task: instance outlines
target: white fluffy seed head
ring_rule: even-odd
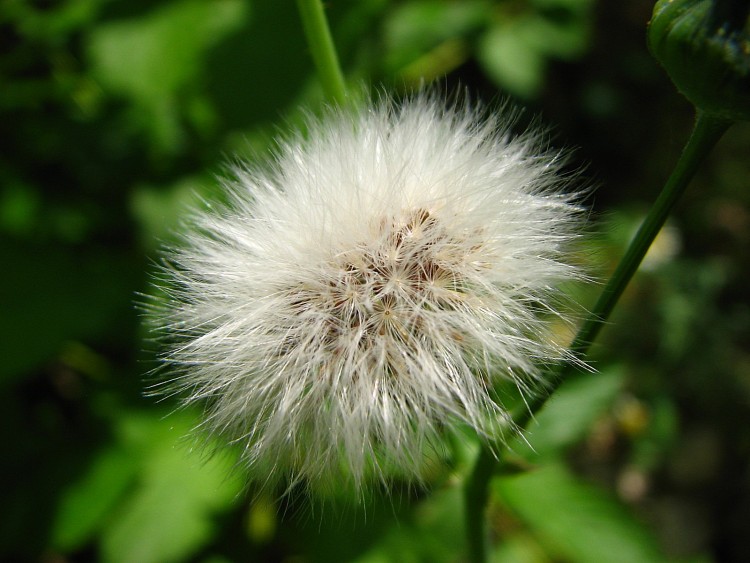
[[[239,168],[228,186],[231,202],[220,209],[196,212],[189,222],[182,246],[167,256],[168,299],[154,309],[162,330],[174,342],[164,357],[174,374],[161,391],[182,393],[186,401],[206,404],[206,428],[240,445],[252,477],[263,482],[283,477],[319,485],[361,485],[393,476],[420,479],[428,451],[439,444],[446,425],[464,422],[485,438],[496,439],[509,427],[508,412],[492,393],[496,384],[509,380],[526,393],[541,384],[540,368],[565,356],[549,335],[549,313],[561,317],[555,306],[558,284],[580,276],[565,256],[580,224],[580,213],[567,189],[559,155],[543,150],[535,133],[510,137],[505,115],[493,118],[463,107],[444,109],[434,99],[419,95],[399,105],[386,100],[360,111],[330,111],[323,119],[310,120],[308,136],[283,142],[269,171]]]

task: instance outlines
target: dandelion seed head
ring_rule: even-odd
[[[231,201],[222,208],[196,212],[188,223],[183,244],[166,256],[169,298],[156,308],[156,317],[174,342],[164,357],[174,374],[163,388],[206,406],[205,428],[241,446],[243,460],[256,480],[363,485],[395,475],[420,480],[429,450],[438,447],[446,425],[467,424],[483,437],[495,441],[510,427],[509,414],[492,391],[497,384],[509,380],[526,394],[542,386],[541,368],[564,357],[563,349],[550,338],[548,314],[565,317],[556,307],[559,284],[581,276],[568,259],[569,246],[580,226],[580,212],[568,190],[561,155],[544,150],[536,133],[511,137],[503,114],[494,118],[465,107],[445,108],[427,96],[417,96],[399,105],[386,99],[359,112],[332,110],[324,118],[310,120],[308,134],[283,141],[269,170],[239,167],[227,187]]]

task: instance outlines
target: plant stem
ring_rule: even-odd
[[[589,315],[579,330],[570,347],[570,351],[578,357],[583,357],[601,329],[641,262],[655,238],[664,224],[671,209],[683,193],[701,163],[729,126],[729,122],[699,113],[690,137],[671,175],[647,215]]]
[[[332,101],[343,105],[347,97],[344,79],[321,0],[297,0],[298,7],[303,24],[309,48],[318,71],[319,78],[326,94]]]
[[[625,253],[569,347],[569,351],[577,358],[583,359],[636,271],[650,246],[664,224],[671,209],[685,190],[699,166],[732,123],[699,111],[690,137],[671,174],[628,247]],[[524,426],[533,415],[541,409],[551,395],[576,369],[576,364],[568,362],[561,366],[556,377],[552,378],[548,392],[530,399],[527,408],[514,419],[519,426]]]
[[[609,281],[569,347],[569,351],[577,358],[583,359],[641,262],[651,244],[665,222],[670,211],[689,183],[701,163],[731,123],[699,112],[691,135],[673,171],[630,244]],[[485,516],[490,480],[494,472],[496,461],[489,446],[483,446],[472,472],[465,485],[465,498],[467,530],[470,558],[473,563],[485,563],[487,559],[487,534]],[[560,367],[551,382],[547,393],[530,398],[524,408],[514,414],[513,419],[519,427],[524,427],[533,415],[540,410],[552,394],[576,369],[576,363],[567,362]]]
[[[490,480],[493,474],[497,459],[487,445],[482,446],[471,474],[464,486],[465,520],[469,557],[470,563],[485,563],[488,559],[488,532],[486,522],[486,514]]]

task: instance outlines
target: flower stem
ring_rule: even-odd
[[[313,59],[318,71],[319,78],[326,94],[331,100],[339,104],[343,104],[347,97],[345,83],[321,0],[297,0],[298,7],[308,43]]]
[[[496,459],[489,447],[483,444],[472,471],[464,486],[465,520],[469,557],[470,563],[484,563],[488,561],[488,532],[486,522],[486,514],[490,480],[493,474],[496,463]]]
[[[608,318],[666,220],[673,206],[684,192],[698,167],[731,124],[732,122],[698,111],[692,133],[667,181],[634,237],[617,267],[570,345],[569,350],[575,357],[583,359]],[[514,419],[519,426],[525,426],[531,417],[542,408],[552,394],[575,370],[575,363],[565,363],[558,371],[558,376],[551,381],[548,393],[534,397],[528,403],[528,408]]]
[[[608,282],[569,347],[569,351],[576,357],[583,359],[636,271],[650,246],[664,224],[671,209],[685,190],[699,166],[731,124],[731,122],[699,111],[690,137],[670,176],[655,201]],[[540,410],[554,391],[569,377],[576,367],[575,363],[565,363],[558,371],[558,377],[552,378],[548,392],[530,399],[527,408],[514,419],[519,426],[524,426],[533,415]]]
[[[570,351],[578,357],[583,357],[601,329],[641,262],[655,238],[664,224],[670,211],[684,191],[701,163],[729,126],[729,122],[699,112],[691,135],[671,175],[647,215],[592,310],[578,332],[570,347]]]
[[[673,171],[630,244],[612,276],[604,288],[599,298],[581,327],[569,348],[574,356],[582,359],[601,329],[664,223],[671,209],[682,194],[701,163],[732,122],[699,112],[691,135]],[[487,534],[485,516],[490,480],[494,472],[496,460],[488,446],[483,446],[472,472],[465,485],[465,495],[467,530],[470,558],[473,563],[483,563],[487,561]],[[540,410],[555,390],[575,371],[576,365],[569,362],[562,365],[551,382],[547,393],[530,398],[523,409],[514,414],[513,419],[519,427],[524,427],[533,415]]]

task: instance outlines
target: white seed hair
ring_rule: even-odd
[[[512,423],[492,389],[503,381],[511,381],[526,394],[543,386],[542,368],[566,356],[550,336],[549,313],[561,317],[557,307],[559,283],[581,277],[578,268],[569,263],[569,246],[582,222],[560,154],[545,149],[536,131],[513,137],[509,132],[511,118],[505,110],[495,117],[460,104],[446,108],[433,96],[417,95],[399,104],[384,98],[362,110],[330,110],[323,118],[308,120],[308,133],[282,142],[272,165],[263,171],[240,166],[227,186],[231,202],[192,214],[180,247],[168,251],[164,270],[167,299],[154,310],[162,331],[172,343],[163,357],[172,375],[158,392],[181,394],[186,402],[206,405],[205,428],[241,446],[251,476],[258,481],[290,480],[334,486],[347,483],[359,487],[392,476],[420,480],[430,448],[436,448],[447,425],[464,423],[488,440],[497,440]]]

